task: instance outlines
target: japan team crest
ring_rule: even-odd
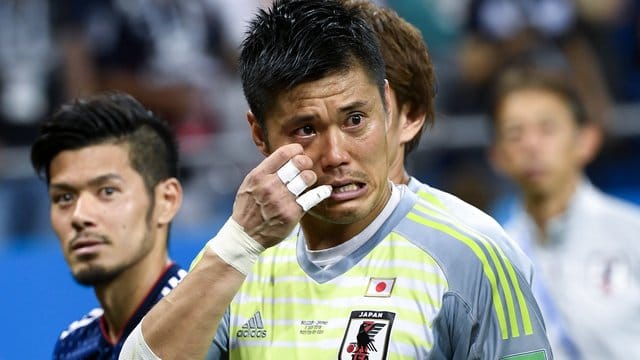
[[[379,360],[386,359],[389,340],[393,323],[395,317],[395,313],[384,311],[359,311],[352,311],[341,346],[338,359],[343,360]]]

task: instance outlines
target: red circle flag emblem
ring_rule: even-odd
[[[396,280],[396,278],[379,278],[374,277],[370,278],[365,292],[365,296],[372,297],[390,297]]]

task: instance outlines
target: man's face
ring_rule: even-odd
[[[51,203],[50,214],[53,228],[61,244],[64,255],[74,277],[79,283],[87,285],[98,285],[108,282],[127,269],[137,263],[148,254],[153,246],[153,235],[151,203],[142,178],[130,165],[127,145],[101,144],[74,150],[63,151],[54,158],[50,165],[50,180],[49,191]]]
[[[374,218],[384,206],[389,195],[386,132],[386,115],[378,88],[367,76],[361,67],[357,66],[347,72],[327,76],[319,80],[301,84],[279,95],[273,110],[266,117],[269,149],[264,145],[261,150],[266,154],[279,147],[291,143],[300,143],[304,148],[304,153],[314,161],[313,169],[318,176],[317,185],[328,184],[333,186],[332,195],[308,212],[315,218],[326,222],[344,224],[366,224]],[[253,121],[254,135],[259,134]]]
[[[504,99],[497,113],[495,154],[498,166],[521,186],[524,192],[531,195],[550,196],[564,185],[572,181],[580,174],[583,164],[580,154],[580,130],[569,106],[557,95],[542,90],[524,89],[512,93]]]

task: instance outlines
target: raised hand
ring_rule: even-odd
[[[299,144],[289,144],[279,148],[275,151],[245,177],[237,193],[233,208],[232,218],[240,225],[249,236],[266,248],[275,245],[284,239],[292,230],[307,210],[316,205],[331,194],[331,186],[327,185],[318,186],[302,194],[308,187],[316,183],[317,175],[312,171],[313,163],[310,157],[303,154],[303,147]]]

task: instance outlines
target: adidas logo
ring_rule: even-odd
[[[242,337],[247,338],[266,338],[267,332],[264,327],[260,311],[258,311],[242,325],[242,328],[237,331],[236,336],[240,338]]]

